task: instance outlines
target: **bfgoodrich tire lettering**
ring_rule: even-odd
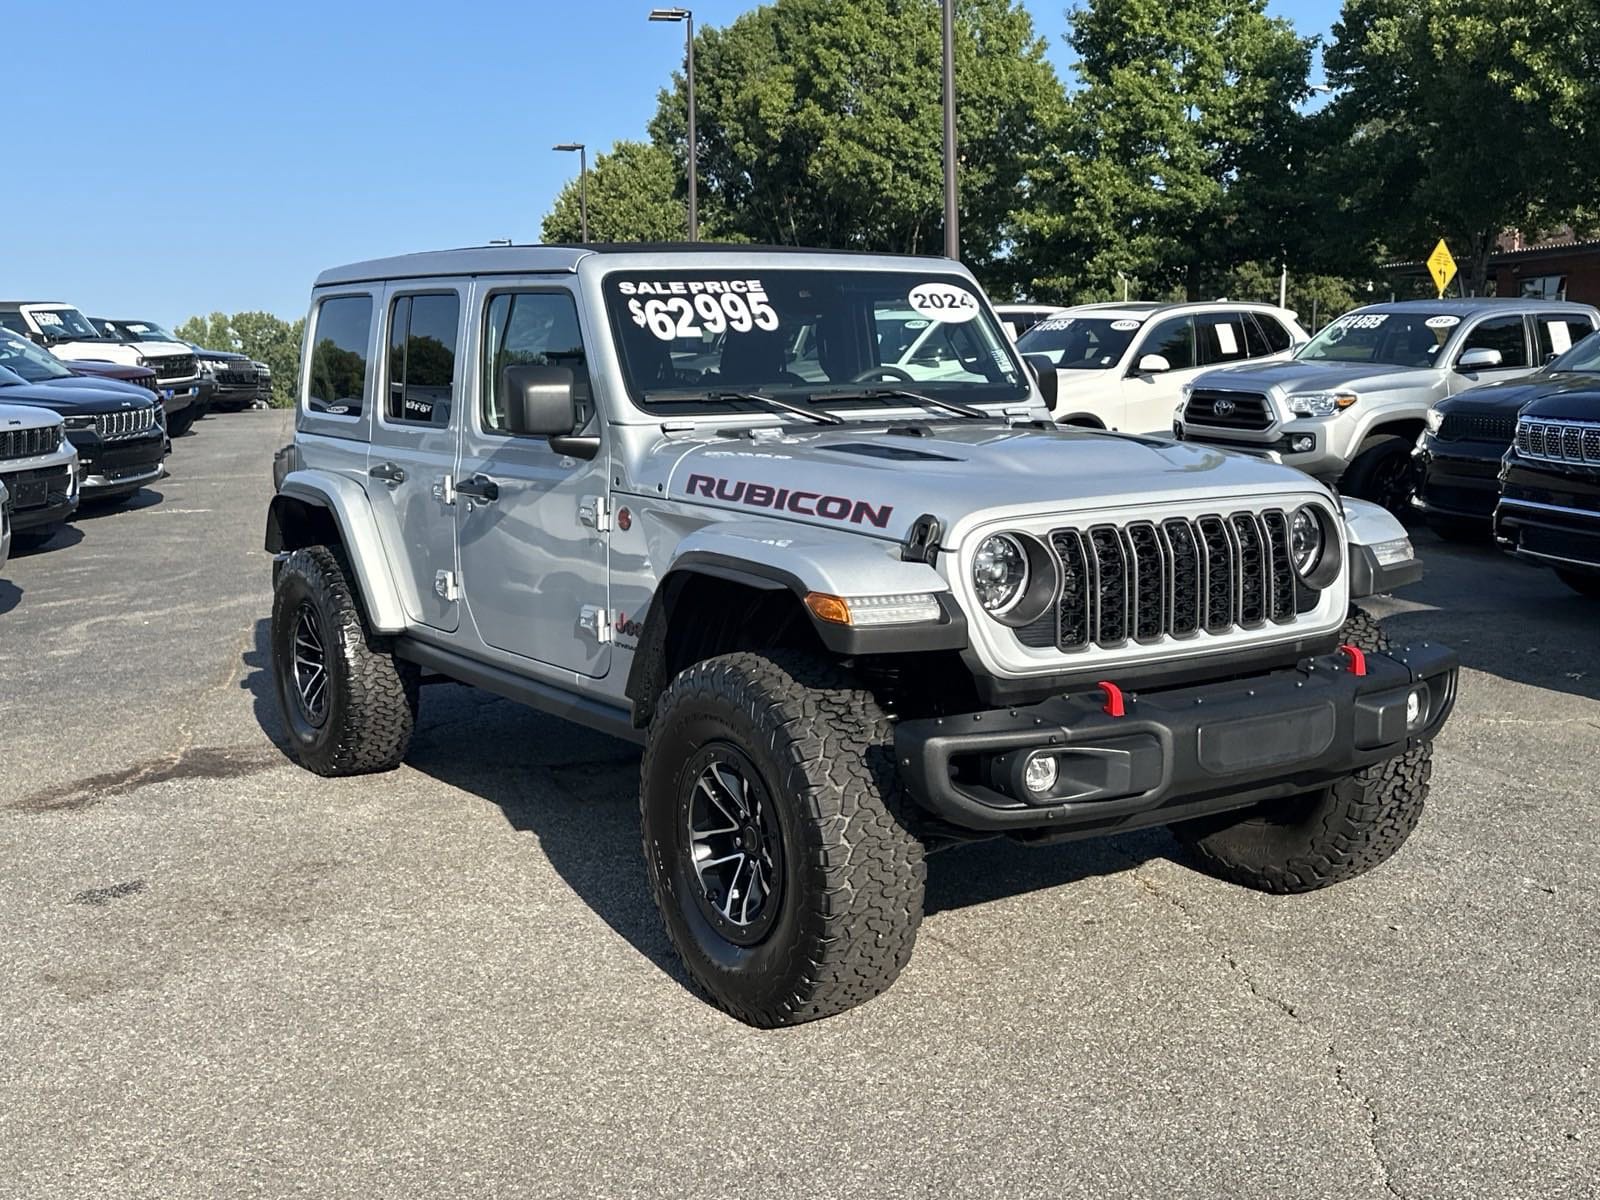
[[[891,984],[909,959],[921,917],[926,874],[922,844],[907,826],[892,757],[892,724],[869,694],[855,687],[846,672],[824,659],[739,653],[706,660],[681,672],[665,692],[652,722],[642,766],[642,831],[647,873],[670,939],[695,980],[720,1007],[750,1024],[766,1027],[796,1024],[838,1013],[876,996]],[[771,893],[776,905],[761,940],[751,945],[724,934],[708,916],[690,853],[684,798],[718,745],[734,747],[759,776],[760,789],[776,809],[782,873]]]
[[[1353,878],[1388,860],[1405,842],[1421,818],[1431,774],[1431,745],[1424,744],[1392,759],[1358,771],[1317,792],[1265,805],[1244,815],[1227,814],[1174,826],[1173,833],[1190,846],[1199,865],[1207,872],[1251,888],[1276,893],[1308,892]],[[1375,618],[1353,605],[1340,639],[1372,654],[1388,650],[1389,642]]]
[[[388,640],[373,635],[367,627],[339,557],[327,547],[317,546],[293,551],[276,572],[271,638],[272,663],[277,695],[293,751],[306,768],[325,776],[353,775],[391,770],[402,762],[414,728],[418,699],[419,671],[414,665],[394,658]],[[297,674],[297,644],[322,657],[323,671],[319,689],[313,682],[309,702],[305,692],[306,671]]]

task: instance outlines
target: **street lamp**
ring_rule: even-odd
[[[552,150],[564,152],[577,151],[580,155],[580,203],[581,241],[587,244],[589,237],[586,192],[587,173],[586,144],[572,142],[554,145]]]
[[[687,147],[688,203],[687,221],[689,242],[698,241],[697,196],[697,147],[694,69],[694,28],[692,11],[683,7],[653,8],[648,15],[651,22],[684,22],[686,26]]]
[[[955,260],[960,259],[956,149],[956,126],[953,47],[954,33],[953,25],[955,0],[942,0],[942,56],[944,192],[945,226],[945,256]]]

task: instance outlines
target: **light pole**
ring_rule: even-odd
[[[694,59],[694,28],[692,10],[680,7],[651,9],[649,20],[653,22],[684,22],[686,26],[687,151],[688,203],[687,221],[689,242],[698,241],[697,196],[697,152]]]
[[[954,0],[942,0],[942,62],[945,255],[954,260],[960,259],[956,149],[956,123],[954,77]]]
[[[581,240],[586,244],[589,240],[589,232],[586,195],[587,183],[586,144],[573,142],[554,145],[553,150],[565,152],[577,151],[580,155],[580,204]]]

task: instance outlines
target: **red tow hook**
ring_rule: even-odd
[[[1102,710],[1109,716],[1115,718],[1121,718],[1125,716],[1125,705],[1123,691],[1115,684],[1108,681],[1100,681],[1096,686],[1102,689],[1106,700]]]
[[[1355,677],[1364,677],[1367,673],[1366,654],[1359,648],[1350,644],[1343,644],[1338,649],[1349,659],[1351,672]]]

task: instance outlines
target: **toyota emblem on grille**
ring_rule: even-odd
[[[1236,404],[1232,399],[1220,398],[1214,402],[1214,411],[1217,416],[1225,417],[1233,414],[1236,408]]]

